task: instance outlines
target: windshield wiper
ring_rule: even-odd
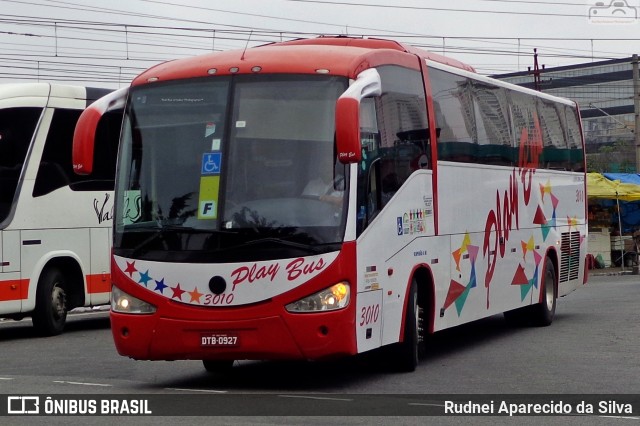
[[[164,224],[157,229],[175,231],[187,233],[200,233],[223,234],[238,234],[239,232],[238,230],[220,229],[197,228],[190,226],[186,226],[171,224]]]
[[[156,231],[133,248],[130,257],[132,258],[136,258],[142,253],[144,248],[157,239],[164,236],[164,229],[159,227],[154,229]]]
[[[233,247],[230,247],[229,250],[233,250],[243,248],[249,246],[261,244],[272,243],[287,247],[295,248],[297,249],[309,251],[316,254],[324,252],[321,248],[316,245],[313,245],[289,241],[278,238],[272,237],[266,237],[268,238],[263,238],[246,242]]]
[[[180,232],[187,234],[237,234],[238,232],[233,230],[207,229],[199,229],[197,228],[172,224],[165,224],[163,225],[147,229],[155,231],[155,232],[133,248],[130,257],[135,258],[143,253],[146,247],[159,238],[165,239],[167,231],[171,231],[171,235]],[[136,232],[141,231],[138,228]]]

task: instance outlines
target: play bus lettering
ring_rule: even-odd
[[[279,43],[170,62],[145,71],[126,88],[95,103],[80,119],[74,142],[74,163],[78,171],[91,174],[95,124],[112,105],[125,109],[116,188],[112,274],[112,331],[118,353],[136,359],[201,359],[208,370],[227,368],[241,359],[318,359],[355,354],[390,345],[395,351],[394,364],[401,370],[414,370],[425,347],[425,335],[499,313],[511,321],[550,325],[558,299],[586,282],[586,220],[585,189],[585,156],[579,115],[576,103],[477,75],[468,65],[389,40],[323,37]]]
[[[39,335],[55,335],[63,331],[68,311],[75,308],[108,304],[111,290],[110,273],[110,253],[113,212],[113,191],[116,153],[115,144],[119,135],[121,117],[105,115],[97,135],[98,140],[113,138],[113,142],[99,144],[100,163],[91,176],[74,175],[70,156],[75,125],[82,111],[95,100],[107,94],[110,90],[57,84],[27,83],[0,85],[0,317],[19,319],[30,316]]]

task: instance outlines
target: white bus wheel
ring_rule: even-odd
[[[551,324],[554,318],[557,298],[556,272],[555,267],[551,259],[547,258],[544,264],[544,271],[541,284],[542,299],[540,303],[532,306],[532,321],[535,326],[547,326]]]

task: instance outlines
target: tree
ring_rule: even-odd
[[[632,141],[628,140],[619,140],[610,145],[604,145],[599,148],[597,153],[587,155],[587,171],[600,173],[609,172],[630,172],[635,173],[635,155]]]

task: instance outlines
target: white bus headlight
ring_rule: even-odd
[[[350,296],[350,288],[348,282],[341,282],[319,292],[289,304],[285,307],[287,311],[296,313],[307,312],[330,311],[344,308],[348,305]]]
[[[112,286],[111,303],[111,308],[113,312],[132,314],[150,314],[156,312],[156,307],[150,304],[132,296],[126,293],[115,286]]]

